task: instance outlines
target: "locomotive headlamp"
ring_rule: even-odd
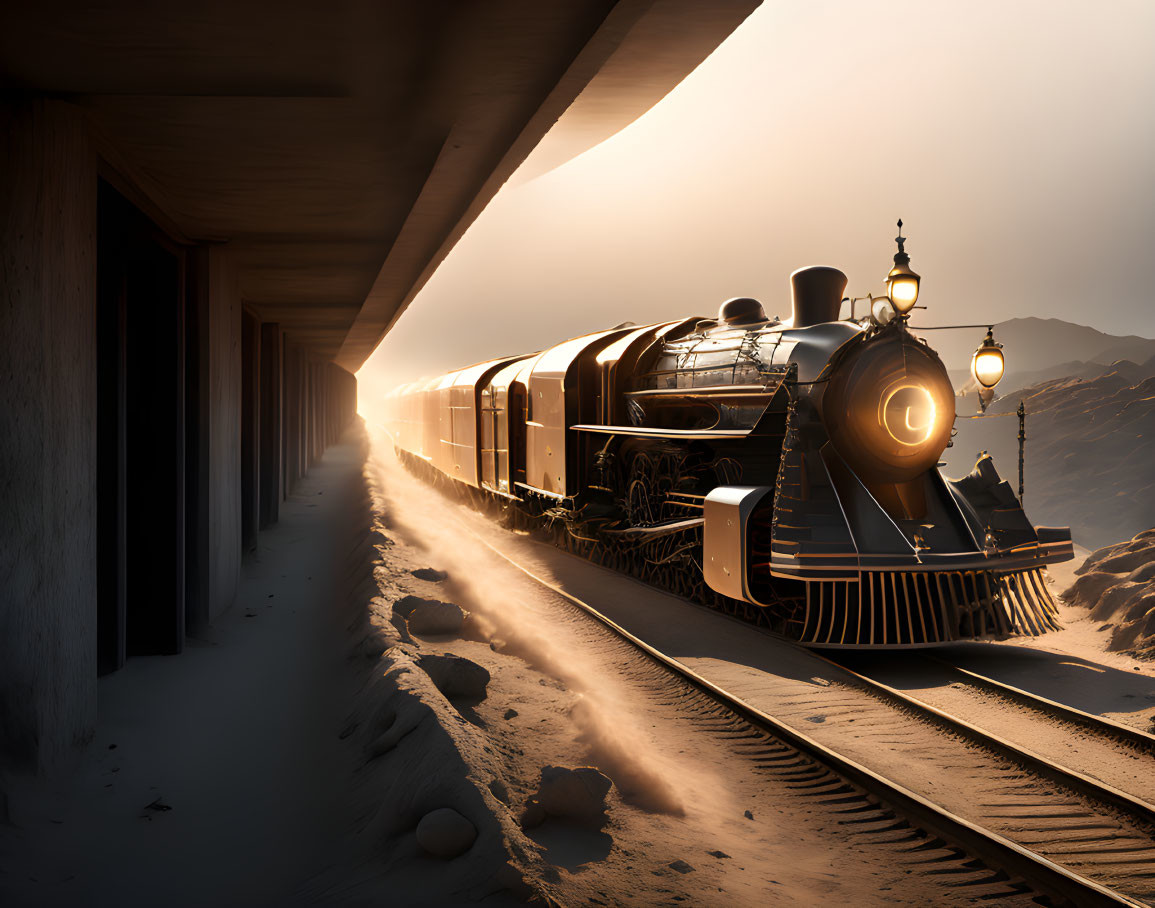
[[[1004,373],[1004,359],[1001,345],[993,339],[993,328],[988,328],[987,335],[975,352],[972,359],[972,374],[976,381],[982,388],[991,389],[1000,381]]]
[[[895,239],[899,250],[894,256],[894,266],[890,271],[887,278],[888,296],[896,312],[901,315],[905,315],[913,309],[918,297],[920,276],[909,268],[909,256],[904,249],[905,238],[901,234],[902,223],[901,218],[898,222],[899,234]]]
[[[955,418],[954,392],[948,373],[935,352],[908,331],[886,330],[860,336],[857,342],[848,345],[830,375],[821,402],[823,422],[835,450],[868,486],[910,482],[934,467],[949,441]]]
[[[879,410],[879,421],[893,439],[903,446],[916,447],[924,444],[930,439],[936,427],[937,417],[937,408],[932,395],[926,388],[915,384],[903,384],[891,389],[882,399]]]

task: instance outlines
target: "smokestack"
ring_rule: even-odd
[[[836,321],[839,315],[840,306],[848,280],[847,276],[836,268],[825,266],[811,266],[796,270],[790,275],[793,304],[793,328],[800,328],[822,323]]]

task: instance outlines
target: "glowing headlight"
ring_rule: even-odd
[[[908,483],[933,468],[948,444],[955,417],[953,389],[945,367],[932,349],[905,331],[883,330],[859,337],[856,342],[847,345],[835,362],[821,399],[823,422],[835,450],[868,488],[889,484]]]
[[[937,408],[931,395],[924,387],[913,385],[902,385],[890,391],[885,397],[880,408],[880,422],[894,440],[905,446],[918,446],[928,442],[936,427]]]

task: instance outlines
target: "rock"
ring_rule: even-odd
[[[599,771],[591,767],[572,769],[549,765],[542,770],[537,799],[548,814],[582,820],[593,820],[605,815],[605,798],[612,786],[611,780]]]
[[[435,686],[449,699],[459,698],[484,699],[491,674],[482,666],[460,656],[426,654],[418,657],[417,662],[418,666],[429,675]]]
[[[710,855],[715,857],[719,859],[729,859],[731,856],[724,852],[720,850],[706,852]]]
[[[431,568],[421,568],[410,571],[413,576],[419,579],[431,582],[442,582],[448,579],[449,573]]]
[[[536,827],[542,824],[547,818],[547,812],[539,800],[535,797],[532,797],[527,800],[526,804],[519,817],[519,823],[522,829],[528,830]]]
[[[427,852],[435,856],[450,859],[467,852],[477,838],[477,830],[473,823],[452,808],[439,808],[426,814],[417,825],[416,838],[419,845]]]
[[[753,820],[754,816],[750,810],[744,810],[744,817],[749,820]]]
[[[456,634],[461,631],[465,615],[461,608],[452,603],[430,600],[416,605],[408,616],[408,628],[411,633],[421,635]]]
[[[686,874],[695,871],[693,867],[685,861],[680,859],[668,864],[669,867],[682,874]]]
[[[518,710],[509,707],[503,715],[504,720],[509,720],[519,715]]]

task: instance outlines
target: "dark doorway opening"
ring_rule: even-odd
[[[103,179],[98,190],[98,295],[97,306],[98,390],[98,670],[103,674],[119,668],[129,656],[179,652],[183,646],[185,597],[185,340],[183,251]]]

